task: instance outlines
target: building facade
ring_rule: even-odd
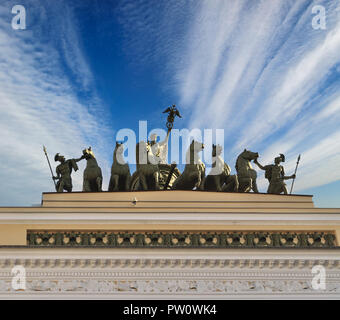
[[[125,299],[216,299],[265,298],[272,299],[299,298],[303,299],[340,298],[340,209],[315,208],[311,196],[293,195],[277,195],[246,193],[223,193],[200,191],[138,191],[134,192],[66,193],[43,193],[41,207],[0,207],[0,298],[5,299],[56,299],[60,298]]]

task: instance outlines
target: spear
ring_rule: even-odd
[[[57,186],[55,180],[53,178],[54,174],[53,176],[53,173],[49,159],[47,153],[46,147],[44,146],[43,145],[43,150],[45,154],[46,158],[48,162],[49,167],[51,172],[52,178],[53,181],[56,189],[57,191]]]
[[[301,154],[298,155],[300,156],[298,156],[295,170],[294,175],[296,175],[297,169],[301,158]],[[290,193],[291,194],[292,194],[293,186],[294,186],[295,178],[294,178],[292,182]]]

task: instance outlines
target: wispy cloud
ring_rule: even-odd
[[[339,3],[332,1],[289,0],[285,1],[217,0],[213,1],[157,1],[153,3],[142,1],[122,3],[119,13],[124,30],[125,45],[132,60],[147,68],[151,61],[162,67],[157,69],[162,78],[163,87],[172,88],[190,128],[225,128],[226,159],[232,167],[238,153],[246,147],[261,153],[261,162],[268,163],[279,153],[285,153],[287,157],[286,169],[288,174],[294,170],[296,158],[299,153],[303,154],[295,190],[301,190],[339,180],[338,173],[325,174],[327,164],[338,156],[338,151],[333,152],[324,146],[337,146],[337,131],[340,121],[338,114],[339,106],[339,70],[340,58],[338,54],[340,47]],[[315,30],[312,26],[312,9],[314,5],[325,5],[327,30]],[[266,188],[267,183],[261,174],[259,180],[262,190]],[[315,146],[323,146],[318,153]]]
[[[330,164],[334,165],[340,155],[338,130],[340,119],[338,115],[340,83],[338,73],[340,42],[340,25],[338,21],[339,4],[331,1],[314,2],[306,1],[202,1],[202,6],[196,12],[195,18],[186,35],[188,45],[183,50],[182,55],[186,58],[177,70],[177,85],[182,105],[191,112],[190,126],[195,127],[225,128],[226,133],[228,160],[233,161],[238,153],[246,147],[259,151],[263,162],[271,162],[278,153],[287,153],[288,161],[285,165],[288,173],[294,170],[297,154],[304,153],[295,190],[301,190],[339,180],[340,171],[335,165],[332,175],[328,173]],[[327,13],[327,30],[313,30],[312,25],[312,7],[316,4],[326,5]],[[267,183],[260,179],[263,189]]]
[[[340,179],[339,159],[340,89],[339,73],[340,67],[340,4],[336,1],[283,0],[273,1],[264,0],[156,1],[119,1],[113,8],[112,18],[119,21],[123,47],[132,65],[155,73],[169,98],[177,101],[188,127],[211,128],[224,128],[226,133],[226,158],[232,168],[238,153],[246,147],[259,152],[263,163],[271,162],[278,153],[286,153],[285,169],[289,175],[294,169],[297,155],[302,152],[302,159],[296,183],[296,191],[329,183]],[[48,180],[48,169],[40,146],[45,143],[51,155],[59,151],[70,157],[79,156],[83,147],[93,144],[104,173],[108,175],[113,147],[102,137],[110,137],[110,128],[99,115],[105,111],[95,88],[95,80],[80,37],[75,11],[65,2],[46,1],[33,3],[30,9],[36,16],[29,21],[27,31],[15,31],[10,28],[10,1],[0,4],[0,102],[2,139],[0,145],[7,159],[0,167],[0,177],[7,182],[1,184],[0,194],[8,194],[4,190],[10,187],[19,199],[0,197],[0,203],[23,203],[34,196],[39,198],[41,190],[52,189],[52,182]],[[326,6],[327,30],[312,29],[312,7],[316,4]],[[81,173],[75,173],[75,189],[81,190]],[[260,184],[263,191],[267,184],[261,174]],[[26,192],[28,185],[32,186],[28,196]],[[45,7],[53,4],[53,10]]]
[[[85,58],[80,49],[76,31],[73,27],[74,20],[67,10],[59,11],[55,7],[54,16],[63,15],[58,24],[53,25],[49,17],[45,16],[43,3],[38,11],[37,7],[30,7],[30,12],[38,12],[36,17],[40,24],[30,24],[26,30],[15,31],[10,28],[10,7],[9,2],[0,6],[0,122],[1,132],[0,147],[6,161],[1,161],[0,174],[2,182],[0,186],[0,204],[30,204],[34,198],[39,203],[41,191],[53,190],[53,186],[46,161],[42,149],[43,143],[47,146],[52,164],[54,164],[53,157],[56,152],[61,152],[68,158],[80,156],[83,148],[92,144],[97,155],[101,154],[101,165],[105,172],[109,172],[107,160],[107,149],[102,139],[108,131],[106,124],[93,116],[94,110],[100,108],[99,99],[93,91],[84,101],[78,97],[80,91],[90,91],[93,79]],[[47,28],[54,29],[58,25],[63,32],[54,34],[53,41],[46,42],[46,34],[40,29]],[[76,172],[74,176],[74,190],[82,190],[82,173]],[[70,77],[77,77],[81,84],[76,91]],[[85,164],[82,162],[80,172],[83,170]],[[60,21],[65,24],[62,27]]]

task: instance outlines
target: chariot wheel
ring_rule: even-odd
[[[165,185],[167,181],[169,174],[171,170],[171,165],[169,164],[159,164],[159,169],[160,173],[159,184],[161,190],[164,190]],[[139,175],[137,171],[133,173],[131,180],[131,186],[130,190],[132,191],[136,191],[140,190],[139,179]],[[172,189],[172,186],[174,182],[181,173],[180,172],[177,167],[174,170],[167,189]]]

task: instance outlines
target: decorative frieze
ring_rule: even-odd
[[[220,295],[231,294],[257,294],[261,293],[266,294],[323,294],[327,295],[340,293],[340,282],[331,282],[326,284],[327,290],[321,291],[317,291],[312,287],[312,283],[310,279],[300,280],[219,280],[209,279],[190,280],[184,279],[178,280],[174,279],[164,280],[146,280],[142,279],[134,280],[92,279],[75,279],[71,280],[59,279],[39,279],[27,281],[25,290],[18,293],[20,294],[45,293],[56,293],[60,294],[64,293],[105,294],[112,294],[117,295],[126,293],[133,294],[185,294],[189,295],[202,294],[216,294]],[[0,280],[0,295],[14,293],[18,292],[12,288],[10,280]]]
[[[116,250],[101,248],[84,248],[80,250],[68,247],[56,249],[52,247],[40,248],[20,247],[22,248],[3,248],[0,260],[0,298],[58,298],[69,297],[86,299],[95,297],[112,299],[151,298],[158,296],[171,299],[195,297],[220,299],[238,297],[256,298],[261,297],[298,297],[303,298],[314,297],[327,299],[340,297],[340,260],[337,248],[323,250],[309,249],[300,249],[242,250],[242,254],[234,250],[210,250],[194,249]],[[326,289],[313,289],[312,279],[316,276],[313,272],[313,266],[324,266]],[[19,265],[25,269],[25,289],[15,289],[12,284],[13,276],[13,267]]]
[[[57,246],[68,247],[117,247],[125,248],[129,247],[148,248],[156,247],[161,248],[237,248],[241,247],[250,248],[278,248],[282,247],[289,248],[330,248],[336,246],[336,238],[334,232],[310,232],[302,231],[298,232],[276,231],[245,231],[239,232],[235,231],[217,232],[150,232],[127,231],[125,232],[115,231],[72,231],[64,230],[60,231],[38,230],[27,230],[27,245],[31,246],[46,247],[53,247]]]

